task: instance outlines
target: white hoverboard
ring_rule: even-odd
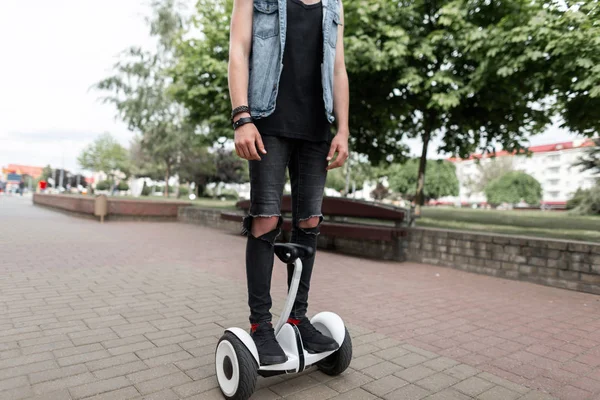
[[[275,327],[275,337],[286,354],[288,360],[282,364],[268,365],[260,365],[258,351],[250,334],[243,329],[235,327],[226,329],[217,346],[215,355],[216,373],[220,388],[225,398],[237,400],[246,400],[253,394],[258,375],[266,377],[281,374],[300,373],[313,364],[324,373],[332,376],[341,374],[349,366],[352,356],[352,345],[350,336],[342,320],[337,314],[330,312],[322,312],[311,318],[311,323],[323,334],[334,339],[339,345],[337,350],[313,354],[309,353],[305,350],[297,327],[287,323],[298,289],[302,268],[301,258],[312,254],[312,248],[295,244],[279,244],[275,245],[275,253],[284,264],[294,264],[293,276],[283,311]]]

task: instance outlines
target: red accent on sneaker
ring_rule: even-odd
[[[255,332],[259,325],[258,323],[255,323],[251,324],[251,332]]]
[[[300,323],[300,319],[298,319],[288,318],[288,321],[287,322],[293,325],[298,325]]]

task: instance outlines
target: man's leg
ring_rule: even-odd
[[[249,214],[244,220],[243,231],[248,237],[246,252],[246,266],[248,290],[248,302],[250,309],[250,318],[252,334],[258,349],[261,364],[275,364],[285,362],[287,357],[276,341],[271,323],[271,315],[270,310],[272,303],[270,293],[271,281],[274,259],[274,243],[280,232],[282,220],[280,213],[281,198],[285,181],[285,171],[289,157],[289,143],[284,139],[274,137],[264,136],[263,141],[268,153],[262,156],[262,161],[249,161],[250,171],[251,197],[251,205]]]
[[[332,339],[324,336],[313,327],[306,317],[310,284],[316,253],[317,238],[319,233],[319,227],[322,220],[321,207],[327,173],[327,162],[326,158],[329,150],[329,143],[323,142],[298,141],[291,155],[289,166],[292,192],[293,228],[291,242],[311,247],[314,251],[312,256],[301,259],[303,266],[298,291],[289,321],[298,326],[306,349],[310,352],[321,352],[337,349],[337,343]],[[291,282],[294,266],[288,264],[288,288]]]

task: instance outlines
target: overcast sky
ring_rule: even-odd
[[[67,169],[78,170],[76,159],[83,148],[103,132],[109,132],[126,146],[133,135],[122,122],[115,120],[115,107],[99,102],[100,93],[89,89],[93,84],[109,74],[119,52],[131,45],[149,46],[150,41],[144,19],[148,12],[147,2],[142,0],[0,0],[0,53],[2,57],[0,64],[0,167],[11,163],[59,167],[63,164]],[[552,128],[548,133],[536,138],[532,144],[548,143],[569,139],[574,136]],[[410,143],[415,155],[418,150],[418,140]]]

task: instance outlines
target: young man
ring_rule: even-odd
[[[274,257],[274,245],[282,223],[280,205],[288,167],[292,189],[293,228],[291,241],[315,248],[322,218],[321,207],[327,170],[342,166],[348,156],[348,115],[349,93],[343,46],[343,12],[341,0],[235,0],[232,14],[229,71],[229,86],[232,103],[232,120],[235,131],[235,149],[240,157],[249,160],[251,189],[251,209],[244,221],[244,232],[248,237],[246,252],[246,266],[252,336],[257,346],[261,364],[278,364],[286,361],[285,354],[275,339],[270,312],[271,305],[270,288]],[[315,255],[302,260],[303,266],[297,297],[288,322],[297,325],[306,349],[310,352],[321,352],[337,349],[337,343],[314,328],[306,317],[308,293]],[[337,134],[332,138],[330,124],[337,119]],[[292,267],[288,266],[288,286],[291,278]]]

